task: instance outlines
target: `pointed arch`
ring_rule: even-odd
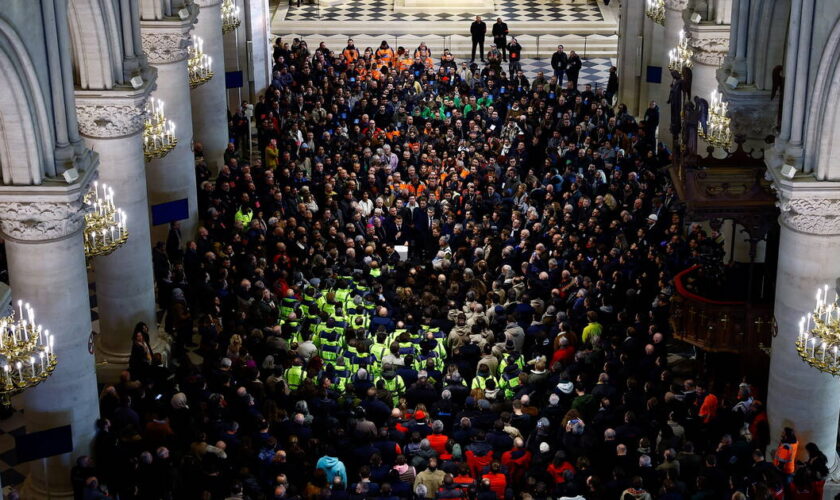
[[[823,50],[816,77],[812,96],[809,98],[810,104],[806,121],[805,166],[816,172],[817,180],[840,180],[840,112],[840,68],[840,20],[834,26]]]
[[[47,109],[32,61],[21,39],[9,24],[0,18],[0,90],[0,141],[0,180],[7,185],[36,185],[41,183],[44,177],[44,170],[47,165],[54,165],[54,149],[53,138],[49,125]]]
[[[122,57],[120,49],[121,45],[118,28],[114,25],[113,6],[111,0],[70,0],[68,11],[68,20],[72,50],[74,84],[83,89],[111,89],[121,74]]]

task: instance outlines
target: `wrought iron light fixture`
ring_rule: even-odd
[[[164,113],[164,102],[159,99],[149,98],[146,104],[146,118],[144,132],[144,155],[147,161],[166,156],[177,144],[177,139],[175,136],[175,125],[171,120],[167,120]]]
[[[717,90],[713,90],[711,94],[711,100],[709,106],[709,113],[706,132],[704,133],[702,127],[698,130],[698,135],[706,141],[709,145],[727,150],[730,148],[733,137],[731,129],[731,119],[727,116],[728,110],[728,104],[723,100],[722,96]]]
[[[693,66],[693,51],[689,46],[688,38],[682,29],[679,33],[679,41],[676,47],[669,51],[669,69],[677,72],[681,74],[685,68],[689,68]]]
[[[796,350],[805,362],[817,369],[835,376],[840,375],[840,359],[837,352],[840,348],[840,309],[836,292],[833,302],[828,302],[829,288],[826,284],[823,289],[818,289],[816,296],[816,305],[813,311],[806,316],[802,317],[799,326],[800,331],[796,343]]]
[[[188,68],[190,88],[195,88],[209,81],[215,75],[212,71],[212,58],[203,53],[203,39],[197,36],[193,36],[193,44],[189,49]]]
[[[3,373],[0,379],[0,405],[9,406],[11,397],[46,380],[53,372],[58,361],[53,349],[55,337],[36,322],[34,309],[28,304],[19,299],[17,303],[19,314],[15,317],[14,312],[9,316],[0,318],[0,363]]]
[[[647,0],[646,7],[646,15],[656,23],[664,26],[665,18],[665,5],[664,0]]]
[[[86,258],[108,255],[124,244],[128,238],[125,212],[115,207],[113,189],[103,183],[100,191],[98,182],[94,182],[92,188],[85,196],[83,201],[88,206],[88,211],[85,215],[84,244]]]
[[[239,19],[240,9],[236,4],[236,0],[223,0],[221,7],[222,25],[222,29],[223,35],[236,29],[240,26],[241,22],[240,17]]]

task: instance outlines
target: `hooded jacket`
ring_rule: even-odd
[[[345,465],[336,457],[325,455],[319,459],[316,465],[316,468],[324,470],[327,477],[327,483],[332,485],[333,478],[336,476],[340,476],[342,480],[342,484],[347,485],[347,477]]]

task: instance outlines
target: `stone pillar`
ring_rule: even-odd
[[[630,0],[620,0],[619,30],[617,72],[619,80],[619,88],[616,102],[627,104],[629,112],[635,116],[642,117],[647,106],[646,93],[643,97],[642,92],[647,85],[642,83],[645,77],[645,70],[649,61],[644,50],[645,40],[645,26],[647,21],[653,24],[645,15],[645,10]]]
[[[118,207],[125,211],[128,223],[129,237],[125,245],[109,255],[95,258],[94,263],[97,303],[99,315],[98,359],[107,363],[99,365],[100,380],[117,380],[120,371],[127,366],[131,348],[131,333],[136,323],[141,321],[148,324],[151,332],[156,332],[155,302],[149,220],[149,208],[146,183],[146,165],[143,154],[143,133],[146,101],[156,81],[156,71],[147,67],[142,75],[145,84],[139,89],[119,89],[99,91],[77,91],[76,99],[81,133],[92,148],[98,152],[100,157],[99,182],[113,186]]]
[[[840,182],[815,182],[812,176],[785,179],[776,167],[768,167],[779,195],[781,212],[780,257],[778,266],[775,313],[779,334],[773,338],[768,391],[768,415],[771,433],[771,448],[777,444],[782,429],[788,426],[795,429],[800,445],[800,458],[805,457],[804,445],[809,442],[815,442],[828,458],[828,469],[837,470],[836,443],[840,410],[840,386],[835,378],[811,367],[802,361],[795,349],[794,343],[798,334],[800,318],[814,308],[816,288],[827,284],[832,288],[836,278],[840,277],[840,262],[837,258],[840,253]]]
[[[14,398],[13,403],[25,410],[28,433],[70,425],[72,430],[73,452],[47,458],[47,477],[41,464],[33,464],[24,487],[23,498],[73,499],[70,470],[79,456],[89,454],[95,433],[95,422],[99,415],[98,395],[93,353],[89,350],[91,339],[91,321],[82,231],[84,222],[82,206],[82,198],[95,174],[95,167],[80,172],[80,181],[69,186],[63,182],[48,181],[38,186],[1,186],[0,191],[0,230],[5,243],[11,284],[14,300],[23,299],[34,306],[39,323],[55,334],[55,350],[58,360],[56,370],[48,380]]]
[[[658,61],[658,65],[662,67],[662,82],[653,94],[660,108],[660,119],[658,137],[659,141],[665,144],[673,149],[673,136],[670,130],[671,123],[670,106],[667,102],[669,96],[672,79],[668,67],[669,61],[668,52],[677,46],[679,39],[679,32],[684,29],[683,13],[688,4],[688,0],[665,0],[665,27],[663,44],[653,50],[657,51],[654,61]]]
[[[228,141],[227,102],[225,83],[225,58],[221,19],[221,0],[197,0],[201,9],[195,28],[195,34],[204,40],[204,53],[212,58],[214,77],[191,92],[194,141],[202,143],[206,162],[213,172],[217,172],[223,163],[223,157]]]
[[[272,63],[272,51],[270,37],[271,32],[270,27],[271,12],[268,0],[246,0],[245,31],[248,42],[251,44],[248,74],[248,79],[250,86],[250,98],[252,104],[256,102],[256,96],[264,92],[270,83]]]
[[[247,15],[243,0],[235,0],[236,4],[240,7],[240,19],[242,24],[236,29],[224,34],[223,35],[223,53],[224,59],[223,66],[225,72],[232,72],[241,71],[243,76],[243,86],[238,88],[225,89],[227,109],[233,112],[239,109],[242,99],[249,99],[248,78],[248,68],[249,64],[246,47],[247,40],[246,29],[246,21]]]
[[[197,223],[197,192],[195,178],[195,163],[192,148],[193,134],[191,101],[187,65],[189,35],[196,12],[193,8],[193,17],[185,20],[141,21],[143,46],[150,64],[154,65],[158,70],[157,87],[154,96],[165,101],[165,116],[174,122],[178,145],[164,157],[150,161],[147,165],[146,176],[149,206],[173,201],[187,199],[188,207],[188,218],[181,221],[182,234],[185,239],[193,238]],[[165,241],[168,230],[167,224],[152,226],[151,235],[153,245],[158,241]]]
[[[733,135],[743,135],[746,139],[744,146],[746,151],[753,149],[757,151],[768,147],[765,139],[775,131],[778,101],[770,99],[771,91],[758,89],[753,86],[746,87],[742,86],[733,89],[723,82],[728,75],[723,71],[718,75],[722,79],[719,88],[724,98],[729,104],[729,113]]]
[[[729,25],[723,25],[703,23],[687,23],[686,28],[689,38],[689,44],[693,51],[693,57],[694,65],[692,69],[692,97],[696,95],[708,100],[713,89],[719,88],[716,74],[728,52],[729,46]]]

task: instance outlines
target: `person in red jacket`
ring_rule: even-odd
[[[566,470],[572,473],[576,472],[574,468],[566,459],[565,453],[561,450],[558,450],[555,455],[553,460],[546,470],[553,478],[555,485],[563,484],[566,480],[565,476]]]
[[[532,454],[525,446],[522,438],[518,437],[514,440],[514,448],[503,453],[501,460],[501,464],[507,469],[511,482],[512,486],[518,486],[521,482],[526,472],[531,467]]]
[[[490,466],[490,471],[482,476],[482,480],[487,479],[490,483],[490,488],[496,495],[499,500],[503,500],[505,497],[505,493],[507,486],[507,476],[501,472],[501,465],[499,461],[494,460]]]
[[[569,339],[565,337],[561,337],[559,340],[559,348],[554,352],[549,366],[553,368],[556,363],[560,363],[564,367],[569,364],[574,360],[575,351],[575,347],[570,344]]]
[[[480,431],[474,438],[473,443],[467,446],[465,455],[473,477],[480,477],[484,470],[489,466],[493,459],[493,453],[492,446],[485,441],[485,431]]]
[[[460,489],[464,494],[464,498],[473,498],[476,488],[476,481],[470,474],[470,467],[465,463],[461,463],[458,467],[458,474],[452,479],[458,489]]]
[[[438,457],[448,453],[446,446],[449,438],[447,435],[443,434],[444,428],[444,424],[439,420],[435,420],[432,424],[432,433],[425,437],[428,439],[432,449],[438,453]]]

